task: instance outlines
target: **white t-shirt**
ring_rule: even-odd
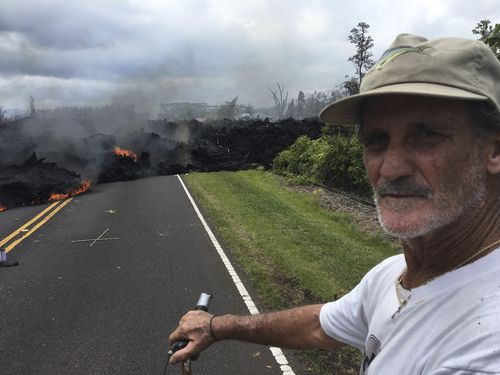
[[[395,315],[400,305],[396,292],[396,282],[406,266],[404,255],[390,257],[369,271],[358,285],[341,299],[323,306],[320,316],[321,326],[328,335],[337,340],[358,348],[365,353],[364,361],[361,365],[360,374],[381,375],[427,374],[442,375],[500,374],[500,248],[470,264],[441,276],[427,284],[412,290],[407,304]]]

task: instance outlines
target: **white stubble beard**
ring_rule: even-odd
[[[430,197],[426,198],[434,201],[435,206],[432,211],[432,215],[419,225],[397,226],[390,226],[384,222],[381,212],[378,194],[374,193],[374,200],[376,204],[378,219],[385,232],[401,239],[406,239],[413,238],[425,235],[455,221],[465,214],[471,209],[481,207],[485,204],[487,193],[487,187],[486,178],[481,169],[480,149],[478,146],[471,158],[471,165],[469,173],[465,173],[461,179],[444,184],[435,188]],[[403,214],[406,210],[410,209],[417,204],[414,202],[403,201],[399,202],[392,202],[390,209]]]

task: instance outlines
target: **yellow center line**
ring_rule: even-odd
[[[12,233],[1,241],[0,242],[0,246],[2,246],[20,233],[28,227],[35,222],[41,217],[51,210],[57,205],[61,202],[60,201],[56,201],[29,221]]]
[[[0,246],[2,246],[24,230],[39,219],[45,214],[51,210],[53,210],[49,214],[42,219],[39,223],[34,226],[29,230],[21,237],[13,242],[8,246],[5,249],[7,253],[10,251],[21,242],[32,234],[44,224],[60,210],[74,198],[67,198],[63,203],[56,207],[61,201],[54,202],[50,206],[24,225],[7,237],[0,242]],[[54,209],[52,208],[57,207]]]

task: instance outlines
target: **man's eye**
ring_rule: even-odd
[[[380,136],[375,136],[367,138],[363,143],[365,148],[372,148],[381,147],[387,143],[388,138],[387,136],[379,135]]]
[[[420,130],[415,133],[413,137],[417,140],[428,141],[436,141],[446,138],[443,134],[428,130]]]
[[[421,130],[417,132],[417,135],[425,137],[428,137],[439,136],[440,134],[433,131],[427,130]]]

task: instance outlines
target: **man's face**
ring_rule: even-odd
[[[485,159],[481,151],[480,142],[473,130],[473,124],[464,102],[439,99],[422,98],[411,96],[387,96],[366,100],[363,110],[363,124],[361,139],[364,146],[364,159],[370,181],[373,187],[380,221],[385,231],[401,238],[411,238],[424,235],[453,222],[467,213],[471,207],[483,206],[486,193],[486,178],[487,172]]]

